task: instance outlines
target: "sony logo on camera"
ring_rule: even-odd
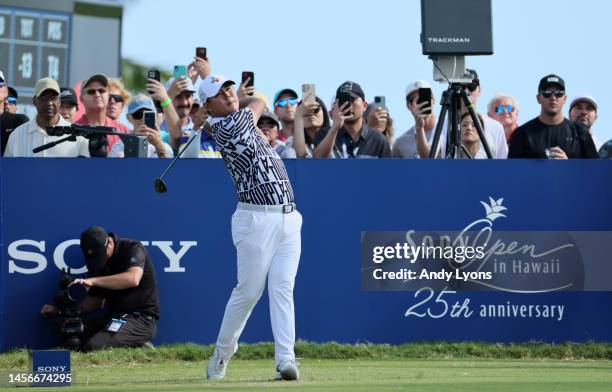
[[[48,260],[45,254],[47,250],[47,242],[43,240],[39,241],[31,239],[22,239],[11,242],[7,247],[8,257],[8,274],[18,273],[23,274],[36,274],[45,270],[48,265]],[[164,269],[164,272],[185,272],[185,268],[181,266],[181,260],[190,249],[198,245],[198,241],[178,241],[179,250],[175,250],[175,241],[140,241],[145,247],[150,246],[158,248],[167,260],[167,265]],[[80,243],[80,239],[71,239],[59,243],[52,252],[52,258],[53,262],[59,270],[70,268],[73,274],[81,274],[87,272],[87,268],[84,264],[79,268],[74,268],[68,265],[65,260],[65,254],[68,248],[75,246],[79,247]]]

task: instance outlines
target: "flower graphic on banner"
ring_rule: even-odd
[[[484,207],[486,212],[486,219],[491,222],[491,223],[497,219],[503,217],[507,217],[502,212],[508,209],[502,205],[504,199],[502,198],[495,200],[491,197],[489,197],[490,205],[483,201],[480,201]]]

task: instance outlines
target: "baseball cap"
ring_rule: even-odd
[[[12,97],[13,98],[18,99],[18,94],[16,90],[12,87],[8,87],[8,97]]]
[[[187,79],[188,85],[188,86],[186,90],[182,90],[185,91],[189,91],[195,94],[196,90],[193,83],[193,81],[189,78],[185,78],[186,81]],[[165,87],[168,92],[170,90],[175,79],[176,78],[172,77],[166,83]]]
[[[220,75],[215,76],[211,75],[204,79],[200,84],[198,91],[198,95],[202,105],[205,104],[208,98],[213,97],[219,93],[220,89],[224,86],[228,84],[235,84],[235,81],[228,80],[224,77]]]
[[[571,102],[570,107],[570,112],[574,106],[581,102],[588,102],[593,105],[596,111],[597,111],[598,107],[597,101],[591,95],[585,94],[581,94],[574,98]]]
[[[0,86],[5,84],[5,78],[3,73],[0,69]]]
[[[359,97],[365,100],[365,95],[360,85],[357,83],[350,81],[346,81],[339,86],[336,92],[336,98],[343,93],[349,93],[353,97]]]
[[[93,276],[97,275],[103,268],[108,258],[106,250],[108,243],[108,233],[104,228],[97,226],[92,226],[84,231],[81,235],[80,244],[89,273]]]
[[[85,81],[86,82],[82,85],[81,90],[84,91],[87,86],[93,82],[97,81],[97,82],[101,83],[104,87],[108,87],[108,79],[105,75],[101,74],[95,74]]]
[[[427,88],[431,89],[431,85],[426,81],[422,80],[417,80],[407,86],[405,96],[407,97],[415,91],[416,91],[420,88]]]
[[[276,124],[279,129],[281,128],[280,122],[277,116],[273,113],[267,110],[263,112],[258,122],[265,118],[268,119],[272,120]]]
[[[538,92],[543,90],[547,85],[554,84],[559,85],[564,91],[565,89],[565,83],[563,79],[557,75],[553,74],[551,74],[544,77],[540,80],[538,88]]]
[[[133,114],[139,110],[144,109],[151,111],[156,112],[155,104],[152,99],[148,96],[141,93],[132,98],[128,106],[128,111],[127,109],[128,114]]]
[[[34,98],[39,97],[44,91],[49,90],[55,91],[59,96],[60,92],[60,88],[57,82],[53,79],[49,77],[45,77],[37,81],[35,85],[34,92]]]
[[[68,87],[62,87],[60,90],[60,101],[62,102],[66,102],[74,105],[78,108],[78,100],[76,94],[76,93],[72,88]]]
[[[294,90],[289,88],[284,88],[286,89],[282,89],[275,94],[273,102],[275,106],[276,104],[282,95],[289,95],[292,97],[297,99],[298,98],[298,94]]]
[[[253,93],[253,97],[259,98],[259,99],[263,100],[266,106],[266,111],[269,106],[269,100],[267,96],[261,92],[260,91],[256,91],[254,92]]]

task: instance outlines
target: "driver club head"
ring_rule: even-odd
[[[167,187],[165,183],[161,178],[157,178],[156,180],[155,178],[154,187],[155,191],[159,193],[166,193],[167,191]]]

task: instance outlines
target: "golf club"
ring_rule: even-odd
[[[200,134],[201,130],[194,133],[188,141],[184,148],[180,151],[168,166],[165,170],[160,177],[156,178],[154,182],[154,188],[156,192],[161,193],[166,193],[168,189],[166,184],[163,179],[165,177],[175,164],[176,162],[187,149],[194,139]]]

